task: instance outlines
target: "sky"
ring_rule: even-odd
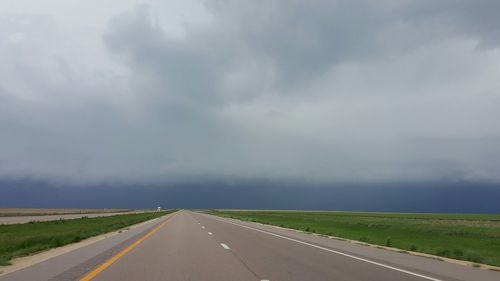
[[[500,19],[500,2],[495,0],[400,0],[264,1],[184,0],[180,1],[98,0],[1,0],[0,8],[0,180],[50,182],[65,186],[128,185],[216,181],[258,181],[364,184],[422,183],[435,182],[496,185],[500,183]]]

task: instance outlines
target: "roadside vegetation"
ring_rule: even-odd
[[[34,222],[19,224],[0,225],[0,265],[8,265],[10,261],[13,257],[18,257],[80,241],[89,237],[121,229],[125,227],[145,221],[165,215],[174,211],[164,211],[162,212],[154,212],[118,215],[105,217],[72,219],[68,220],[61,220],[42,222]]]
[[[355,240],[377,245],[392,247],[404,250],[426,253],[446,257],[474,262],[500,266],[500,215],[422,214],[376,213],[341,212],[314,212],[292,211],[222,211],[212,210],[207,213],[215,215],[268,224],[309,232]]]
[[[128,212],[134,210],[128,209],[47,209],[25,208],[0,208],[0,217],[25,216],[35,216],[56,215],[79,214],[111,213]]]

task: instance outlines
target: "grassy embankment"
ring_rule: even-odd
[[[108,213],[118,213],[132,211],[134,210],[129,209],[48,209],[26,208],[0,208],[0,217],[26,216],[34,216],[57,215],[82,214]]]
[[[324,212],[276,211],[210,211],[211,214],[262,223],[338,237],[362,241],[367,243],[426,253],[446,257],[474,262],[500,266],[500,215],[470,215],[448,214],[409,214],[387,213]]]
[[[10,260],[14,257],[25,256],[37,252],[79,241],[89,237],[113,231],[141,222],[165,215],[174,211],[166,211],[164,212],[156,212],[118,215],[105,217],[50,221],[44,222],[34,222],[22,224],[0,225],[0,265],[8,265]]]
[[[20,208],[0,208],[0,217],[11,217],[34,216],[38,216],[61,215],[86,214],[93,214],[116,213],[121,213],[130,212],[134,210],[128,209],[42,209]]]

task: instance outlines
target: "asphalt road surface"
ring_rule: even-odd
[[[296,280],[381,281],[398,280],[427,281],[452,280],[473,281],[500,280],[500,272],[475,268],[373,248],[341,241],[269,226],[218,217],[186,211],[179,212],[112,237],[9,274],[0,276],[0,280],[182,280],[211,280],[224,281],[267,280],[271,281],[286,280]]]

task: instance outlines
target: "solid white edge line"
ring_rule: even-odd
[[[219,244],[225,249],[228,250],[230,249],[229,246],[228,246],[224,243]]]
[[[240,224],[213,217],[213,219],[245,228],[277,237],[298,243],[309,246],[319,249],[333,253],[347,257],[361,261],[375,265],[389,269],[397,271],[411,275],[434,281],[443,281],[445,280],[435,278],[421,274],[413,272],[403,269],[384,264],[363,258],[348,254],[338,251],[306,242],[274,233],[259,229]]]

